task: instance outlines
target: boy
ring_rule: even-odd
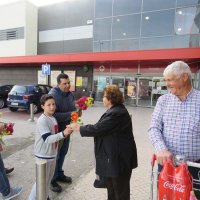
[[[47,191],[49,191],[50,183],[54,173],[55,168],[57,151],[58,145],[58,141],[66,137],[72,133],[72,131],[68,128],[67,128],[63,131],[58,133],[58,125],[56,119],[53,117],[56,107],[55,101],[53,96],[48,94],[46,94],[42,96],[40,101],[42,109],[44,110],[43,114],[40,116],[37,122],[36,128],[35,143],[34,152],[36,159],[42,159],[47,161],[47,169],[46,173],[47,177],[46,184]],[[29,200],[36,200],[36,183],[32,186],[32,190],[29,196]],[[49,200],[50,199],[47,193],[47,200]]]

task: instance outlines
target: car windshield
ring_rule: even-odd
[[[12,89],[11,92],[12,93],[22,94],[26,93],[26,87],[24,86],[15,85]]]

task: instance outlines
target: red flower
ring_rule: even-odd
[[[78,118],[79,117],[77,112],[72,112],[71,114],[71,118],[72,122],[77,122]]]

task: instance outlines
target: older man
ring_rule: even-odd
[[[22,190],[22,187],[18,187],[12,188],[10,186],[9,180],[8,180],[4,166],[4,164],[0,153],[0,192],[2,195],[2,199],[5,200],[12,199],[17,196],[19,195]],[[1,132],[4,128],[4,124],[2,123],[0,123],[0,130]]]
[[[175,155],[180,155],[184,156],[186,160],[199,163],[200,161],[200,91],[193,89],[192,84],[191,71],[188,65],[181,61],[176,61],[166,67],[163,74],[169,93],[160,97],[157,102],[155,109],[153,113],[151,122],[150,127],[148,131],[151,141],[157,153],[157,160],[159,164],[159,170],[161,169],[163,164],[169,159],[173,159]],[[199,179],[200,174],[199,169],[195,168],[189,168],[190,171],[195,179]],[[195,194],[199,197],[197,198],[200,199],[199,194]],[[195,187],[200,187],[195,185]]]

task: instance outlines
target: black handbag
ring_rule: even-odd
[[[93,184],[94,187],[97,188],[107,188],[106,183],[106,179],[103,177],[97,175],[95,180]]]

